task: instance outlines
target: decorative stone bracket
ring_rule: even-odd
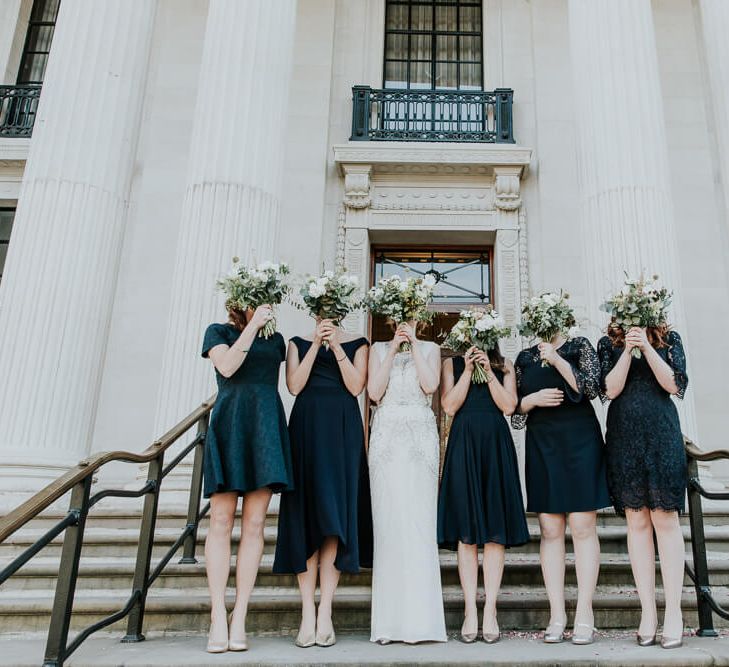
[[[357,165],[348,164],[342,166],[344,174],[344,203],[346,207],[354,209],[361,209],[369,207],[371,203],[370,186],[370,177],[372,170],[372,165]]]

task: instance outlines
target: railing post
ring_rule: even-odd
[[[353,86],[352,91],[353,98],[352,125],[352,134],[350,138],[351,141],[365,141],[369,140],[370,123],[370,94],[372,90],[370,86]]]
[[[717,637],[713,624],[712,610],[706,597],[710,592],[710,588],[704,528],[704,524],[701,495],[697,487],[699,477],[697,461],[689,455],[688,462],[688,474],[689,478],[688,491],[689,516],[695,585],[699,625],[697,636],[706,637]]]
[[[73,605],[86,519],[89,509],[88,505],[92,476],[90,474],[72,488],[69,511],[77,516],[77,522],[67,528],[64,537],[58,575],[45,652],[43,667],[62,667],[65,658],[70,619]]]
[[[149,463],[148,474],[148,482],[153,482],[153,489],[145,495],[134,576],[132,588],[132,594],[138,594],[138,598],[130,610],[127,627],[127,633],[121,642],[142,642],[145,638],[142,631],[147,592],[151,558],[153,548],[159,496],[162,477],[164,453],[161,453]]]
[[[198,422],[196,438],[198,442],[195,447],[189,499],[186,525],[191,531],[184,540],[183,547],[183,555],[180,561],[181,564],[193,564],[198,562],[195,556],[199,521],[200,502],[203,479],[204,445],[209,423],[209,413],[206,413]]]
[[[498,143],[514,143],[512,115],[513,89],[496,88],[494,92],[496,100],[495,109],[495,126],[496,134],[495,141]]]

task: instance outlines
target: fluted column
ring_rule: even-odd
[[[63,0],[59,14],[0,293],[0,461],[3,467],[0,489],[12,486],[14,473],[26,481],[15,480],[15,488],[33,484],[27,477],[49,477],[88,454],[112,305],[134,161],[156,2],[148,0]]]
[[[729,225],[729,38],[729,3],[725,0],[700,0],[700,6],[706,66],[711,96],[708,101],[714,118],[713,129],[715,133],[717,148],[715,152],[718,160],[723,193],[724,209],[724,223]]]
[[[164,354],[156,422],[157,434],[178,422],[214,390],[210,365],[199,358],[202,337],[206,324],[225,319],[222,296],[216,292],[216,280],[229,269],[234,254],[244,262],[276,257],[286,116],[295,22],[296,2],[289,0],[210,0],[191,148],[189,173],[181,220],[167,338]]]
[[[598,309],[600,303],[621,285],[625,271],[636,276],[643,270],[659,273],[662,283],[674,290],[675,296],[670,315],[675,327],[686,335],[681,293],[680,264],[676,245],[669,175],[667,142],[652,13],[650,0],[569,0],[571,56],[574,78],[575,119],[578,133],[578,169],[581,193],[580,225],[587,277],[588,311],[595,327],[604,327],[608,316],[600,317]],[[695,434],[695,412],[690,391],[681,408],[683,427],[688,434]]]

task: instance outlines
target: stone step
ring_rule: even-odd
[[[92,556],[114,556],[131,557],[136,554],[139,532],[138,528],[115,528],[89,525],[85,532],[83,555]],[[0,559],[11,558],[19,554],[44,534],[45,530],[36,528],[22,528],[0,545]],[[626,553],[627,530],[624,524],[619,526],[601,526],[598,530],[602,553]],[[706,550],[718,552],[729,552],[729,524],[727,525],[705,525]],[[182,530],[182,525],[176,528],[159,527],[155,534],[154,556],[160,557],[178,537]],[[530,542],[524,546],[511,549],[513,553],[537,553],[539,549],[539,530],[537,525],[529,524]],[[277,530],[276,526],[267,526],[264,531],[265,542],[264,553],[272,553],[275,549]],[[62,536],[59,536],[43,550],[42,555],[56,557],[60,554]],[[198,535],[199,554],[202,554],[202,547],[207,531],[207,526],[201,526]],[[235,552],[240,536],[239,527],[233,531],[233,552]],[[688,550],[690,550],[690,532],[688,527],[684,525],[683,530]],[[568,531],[567,540],[568,551],[571,551],[571,539]]]
[[[206,589],[192,588],[184,590],[153,589],[148,594],[144,625],[145,631],[205,632],[209,622],[209,597]],[[256,589],[251,599],[247,626],[249,631],[288,635],[294,633],[300,621],[300,601],[298,589],[291,587],[266,587]],[[50,591],[0,591],[0,625],[5,633],[43,632],[47,630],[53,598]],[[548,621],[548,602],[543,588],[517,586],[502,588],[498,602],[500,624],[503,630],[542,630]],[[640,608],[636,590],[620,586],[600,586],[594,599],[595,625],[602,629],[635,628],[639,624]],[[368,630],[370,614],[370,588],[365,586],[340,586],[334,604],[334,620],[338,631],[345,632]],[[71,629],[78,630],[119,609],[125,600],[126,591],[98,589],[78,592],[71,621]],[[448,584],[443,590],[448,628],[454,632],[461,626],[463,601],[460,586]],[[696,627],[696,600],[693,588],[685,587],[683,594],[684,619],[687,626]],[[717,601],[725,606],[729,605],[729,588],[716,586],[712,589]],[[576,603],[577,588],[569,585],[566,589],[567,605],[571,615]],[[124,622],[118,622],[111,630],[120,632],[124,630]],[[233,592],[229,591],[229,607],[233,601]],[[663,607],[660,592],[657,606]]]
[[[120,644],[118,635],[94,636],[85,642],[66,664],[70,667],[216,667],[222,665],[256,665],[260,667],[281,667],[289,665],[307,665],[321,667],[356,665],[367,667],[411,667],[416,664],[432,667],[480,667],[485,664],[503,667],[559,666],[564,667],[631,667],[638,665],[645,667],[708,667],[712,665],[726,665],[729,661],[729,641],[726,637],[714,638],[686,637],[682,648],[666,651],[657,646],[646,648],[638,647],[631,633],[625,632],[600,633],[595,644],[587,646],[575,646],[569,643],[545,645],[537,634],[506,635],[499,643],[489,646],[482,642],[466,645],[452,638],[446,643],[430,643],[414,645],[394,644],[383,646],[371,643],[367,634],[339,634],[337,645],[327,648],[314,647],[304,650],[295,647],[291,638],[255,636],[251,638],[249,652],[242,653],[208,654],[204,652],[206,636],[200,633],[169,635],[149,634],[146,641],[134,644]],[[0,647],[6,663],[21,667],[35,667],[43,661],[44,639],[38,637],[1,640]]]
[[[135,559],[130,557],[81,557],[78,586],[79,590],[93,590],[99,588],[129,591],[135,567]],[[55,590],[59,565],[59,558],[39,556],[26,565],[3,585],[2,591]],[[197,564],[180,564],[178,556],[170,562],[155,583],[155,588],[170,589],[204,588],[206,581],[204,558],[200,557]],[[538,554],[507,552],[503,585],[542,587],[543,581]],[[627,554],[602,554],[599,584],[632,586],[633,576]],[[256,583],[260,587],[296,587],[296,576],[272,573],[273,554],[264,554]],[[707,555],[712,585],[729,586],[729,552],[712,552]],[[443,585],[457,585],[459,581],[456,554],[441,550],[441,576]],[[341,574],[340,585],[371,586],[371,574],[368,569],[358,574]],[[570,554],[567,559],[566,579],[567,585],[576,585],[574,558]],[[229,585],[234,586],[234,559],[232,559]],[[656,580],[660,586],[660,570],[656,563]],[[691,554],[686,554],[687,562],[692,563]],[[6,559],[0,559],[0,568],[6,564]],[[686,586],[691,585],[687,577]]]

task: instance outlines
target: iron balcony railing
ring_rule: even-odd
[[[513,89],[497,89],[493,91],[454,91],[375,89],[368,86],[353,86],[352,141],[397,141],[514,143],[512,117]]]
[[[0,544],[57,500],[71,492],[68,514],[0,571],[0,586],[58,536],[64,533],[56,586],[43,663],[43,667],[61,667],[71,654],[93,633],[128,616],[127,631],[122,642],[138,642],[144,640],[143,623],[148,589],[159,576],[177,551],[182,548],[181,563],[196,563],[195,553],[199,523],[209,510],[210,503],[200,508],[203,474],[204,444],[210,416],[215,400],[213,396],[140,454],[122,451],[100,453],[81,462],[0,520]],[[121,609],[78,632],[69,644],[68,638],[87,516],[94,505],[106,497],[144,498],[135,569],[129,597]],[[186,524],[176,541],[151,570],[151,562],[161,485],[164,479],[194,449],[194,457],[190,486]],[[94,472],[113,460],[135,464],[148,463],[147,481],[137,490],[106,489],[90,494]],[[194,429],[195,435],[170,462],[164,465],[165,452],[176,442]]]
[[[0,85],[0,137],[30,137],[34,126],[41,89],[41,85],[20,85],[12,86]]]

